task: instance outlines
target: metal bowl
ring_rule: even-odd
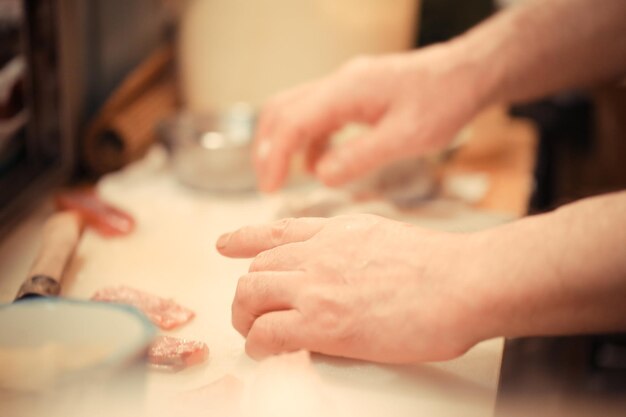
[[[251,158],[252,143],[256,118],[256,113],[250,106],[238,105],[224,112],[209,114],[199,114],[181,113],[163,122],[160,127],[160,135],[170,153],[172,168],[178,179],[184,184],[199,189],[218,192],[235,192],[250,191],[256,189],[256,180]]]

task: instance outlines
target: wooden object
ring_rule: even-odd
[[[129,163],[142,157],[156,138],[155,130],[158,122],[175,111],[177,104],[177,96],[175,82],[169,69],[173,58],[172,48],[164,47],[155,52],[130,74],[108,100],[87,129],[83,144],[83,162],[92,173],[99,175],[119,169]]]
[[[28,278],[21,286],[16,296],[16,300],[37,296],[58,296],[60,292],[63,273],[77,246],[82,233],[82,221],[78,213],[67,211],[53,214],[44,226],[41,248],[28,274]]]

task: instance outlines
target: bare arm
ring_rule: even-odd
[[[311,169],[327,185],[339,185],[396,160],[418,156],[444,148],[460,129],[484,107],[496,103],[508,103],[532,98],[566,88],[617,78],[626,72],[626,0],[537,0],[504,11],[467,33],[449,42],[407,53],[357,59],[349,63],[333,74],[281,94],[270,100],[264,108],[257,131],[255,159],[261,190],[274,192],[283,184],[288,172],[289,160],[295,152],[304,151]],[[329,134],[346,123],[355,121],[371,125],[372,129],[358,140],[335,148],[326,146]]]
[[[593,0],[535,0],[500,13],[452,42],[453,47],[458,48],[482,63],[480,72],[490,78],[489,92],[490,100],[509,102],[530,99],[564,89],[615,79],[626,74],[626,3],[622,0],[607,0],[600,2]]]
[[[221,238],[217,247],[226,256],[255,257],[249,273],[240,279],[233,307],[233,324],[247,339],[247,350],[254,356],[302,348],[330,354],[387,362],[407,362],[448,359],[459,355],[477,342],[491,337],[626,331],[626,192],[576,202],[546,215],[531,217],[502,227],[469,235],[452,235],[425,231],[372,216],[349,216],[332,219],[301,219],[243,229]],[[393,160],[419,155],[443,145],[485,105],[524,100],[573,86],[617,78],[626,71],[626,0],[548,0],[533,2],[505,12],[451,42],[412,53],[356,61],[331,76],[282,95],[269,105],[260,122],[256,162],[264,190],[278,189],[286,174],[286,161],[296,149],[309,149],[317,175],[329,184],[339,184]],[[374,128],[358,143],[326,151],[323,137],[343,123],[354,120],[370,123]]]
[[[480,282],[480,276],[486,280],[481,292],[484,297],[485,319],[490,321],[490,336],[517,336],[626,331],[626,191],[580,201],[544,215],[530,217],[499,228],[479,233],[477,246],[483,255],[476,258],[481,260],[470,269],[476,274],[476,282]]]
[[[358,215],[322,219],[316,218],[287,219],[273,224],[247,227],[221,237],[216,246],[222,254],[232,257],[254,257],[249,273],[240,278],[233,304],[233,325],[247,340],[247,351],[254,357],[300,349],[382,362],[402,363],[450,359],[460,355],[479,341],[499,336],[519,336],[626,331],[626,192],[581,201],[548,214],[532,217],[490,230],[469,234],[452,234],[429,231],[374,216]]]

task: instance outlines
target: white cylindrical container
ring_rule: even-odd
[[[376,54],[410,49],[415,37],[419,0],[190,0],[182,16],[179,43],[180,73],[184,100],[188,109],[194,112],[203,112],[226,108],[238,102],[246,102],[258,107],[271,94],[328,73],[350,58],[362,54]]]

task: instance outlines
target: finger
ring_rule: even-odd
[[[381,123],[358,139],[339,146],[335,149],[328,151],[319,162],[316,168],[316,173],[322,182],[330,186],[337,186],[356,179],[393,161],[414,154],[414,149],[405,149],[405,144],[411,140],[412,130],[408,129],[403,130],[401,124],[392,119],[384,119]]]
[[[312,85],[298,94],[297,98],[287,104],[282,103],[265,111],[257,136],[258,145],[255,157],[255,165],[259,179],[259,186],[262,191],[271,192],[276,190],[283,184],[288,172],[289,161],[295,152],[311,143],[313,139],[326,137],[346,123],[356,121],[369,122],[378,117],[378,112],[364,110],[359,89],[347,84],[337,85],[342,80],[331,78]]]
[[[218,240],[216,246],[219,252],[225,256],[239,258],[246,258],[253,257],[262,252],[285,244],[304,241],[309,239],[313,236],[323,227],[327,220],[322,218],[287,218],[269,224],[249,226],[240,229],[234,232],[222,235]]]
[[[307,170],[311,173],[315,173],[315,168],[317,164],[322,157],[327,151],[329,147],[330,138],[326,137],[321,139],[315,140],[310,143],[306,150],[305,157],[305,165]]]
[[[280,94],[271,99],[264,107],[261,113],[255,134],[253,153],[253,160],[261,191],[270,192],[280,187],[287,176],[290,158],[295,151],[306,142],[306,134],[290,124],[294,116],[295,103],[299,101],[300,97],[307,96],[316,83],[312,82]],[[280,160],[275,156],[280,154]]]
[[[239,279],[232,307],[232,323],[234,328],[245,337],[248,333],[254,321],[260,316],[270,312],[291,309],[303,276],[303,272],[295,271],[296,272],[259,272],[246,274]]]
[[[248,334],[246,341],[246,353],[251,357],[255,359],[261,359],[268,356],[285,352],[292,352],[302,349],[304,345],[301,333],[305,324],[303,316],[296,310],[288,310],[284,311],[276,311],[265,314],[257,318],[254,322]]]
[[[258,272],[298,271],[297,270],[302,270],[301,265],[303,261],[307,256],[303,256],[301,251],[298,250],[298,245],[302,245],[302,242],[297,242],[284,245],[261,252],[256,256],[250,264],[249,269],[249,273]]]

